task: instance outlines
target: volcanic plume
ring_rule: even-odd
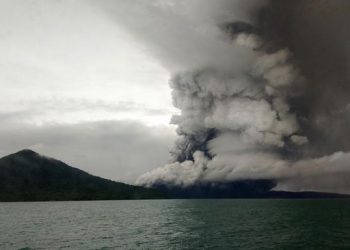
[[[147,1],[136,0],[119,2],[116,9],[121,22],[131,33],[145,44],[148,51],[173,73],[170,82],[174,106],[181,112],[173,116],[172,123],[177,125],[178,138],[171,153],[171,162],[139,177],[138,183],[146,186],[163,185],[188,187],[201,183],[226,183],[243,180],[272,180],[276,182],[275,189],[301,191],[305,190],[350,193],[350,185],[347,180],[350,176],[349,155],[350,143],[349,137],[350,117],[350,77],[349,62],[350,48],[348,27],[350,19],[350,2],[346,0],[273,0],[269,1],[253,0],[151,0]]]

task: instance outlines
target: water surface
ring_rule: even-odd
[[[350,249],[350,200],[337,200],[167,200],[111,201],[52,202],[12,203],[0,203],[0,249],[18,249],[22,248],[33,249]]]

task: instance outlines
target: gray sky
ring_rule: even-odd
[[[167,82],[169,77],[168,72],[145,52],[140,44],[121,29],[112,17],[88,1],[76,0],[61,1],[57,0],[0,0],[0,122],[0,157],[27,147],[40,153],[54,157],[96,175],[132,183],[141,174],[153,168],[161,166],[167,161],[169,149],[175,137],[175,128],[169,124],[170,116],[177,111],[171,105],[170,91]]]

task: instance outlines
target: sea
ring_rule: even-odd
[[[0,249],[153,249],[286,249],[350,249],[350,200],[344,199],[317,200],[257,199],[209,199],[207,200],[141,200],[119,201],[83,201],[61,202],[24,202],[0,203]]]

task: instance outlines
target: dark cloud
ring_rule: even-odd
[[[307,80],[304,94],[291,102],[292,108],[298,113],[300,121],[308,135],[314,154],[330,153],[340,150],[350,150],[349,129],[350,123],[348,106],[350,101],[349,95],[350,91],[350,33],[348,28],[350,21],[350,2],[346,0],[303,0],[287,1],[273,0],[261,13],[261,29],[265,37],[276,45],[287,47],[292,51],[301,69]]]

